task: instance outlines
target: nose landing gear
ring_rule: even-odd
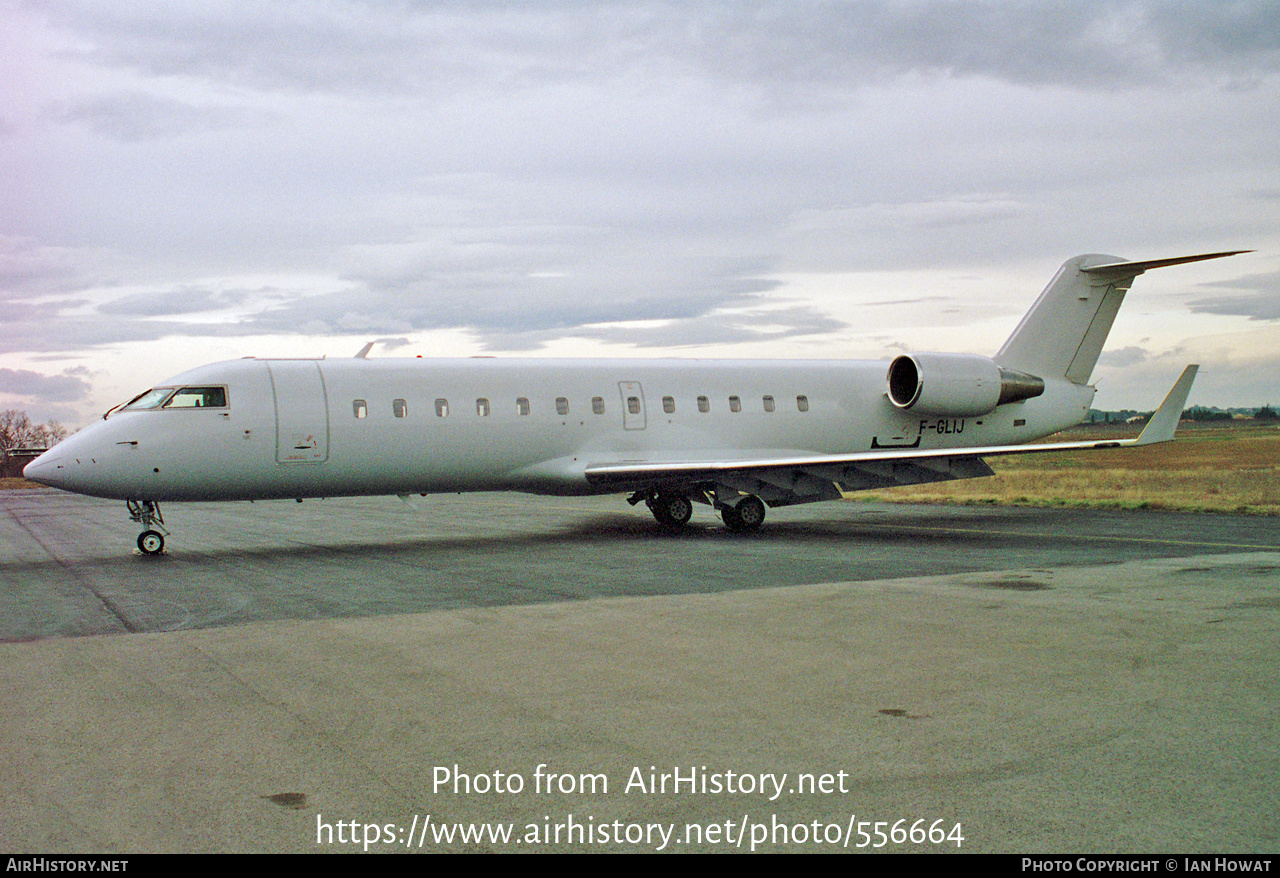
[[[162,514],[157,504],[151,501],[141,501],[129,500],[127,506],[131,520],[140,523],[144,529],[137,539],[137,546],[142,553],[148,555],[160,554],[164,550],[165,536],[170,532],[164,527]]]

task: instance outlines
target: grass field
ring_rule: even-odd
[[[1209,425],[1181,424],[1176,442],[1126,449],[989,458],[995,477],[855,493],[848,496],[851,501],[868,501],[1094,507],[1099,508],[1145,508],[1280,515],[1280,427],[1231,422]],[[1121,425],[1078,427],[1053,437],[1054,441],[1079,440],[1136,435],[1137,429]],[[21,478],[0,480],[0,490],[39,486]]]
[[[1001,504],[1111,508],[1145,508],[1280,515],[1280,427],[1227,422],[1214,425],[1182,424],[1175,442],[1125,449],[988,458],[995,477],[863,492],[850,495],[851,500],[976,504]],[[1053,442],[1136,435],[1138,429],[1119,425],[1079,427],[1056,435]]]

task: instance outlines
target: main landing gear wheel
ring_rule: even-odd
[[[677,493],[660,493],[648,504],[651,511],[659,523],[666,527],[675,528],[683,527],[690,520],[692,513],[692,504],[687,496]]]
[[[764,521],[766,509],[764,503],[758,498],[750,495],[742,498],[735,506],[724,506],[721,511],[722,518],[726,526],[735,533],[749,533],[758,530]]]
[[[149,555],[159,554],[163,551],[164,545],[164,536],[160,532],[153,530],[147,530],[140,534],[137,540],[138,547],[142,553]]]

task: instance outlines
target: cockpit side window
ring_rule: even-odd
[[[123,409],[131,410],[150,409],[159,407],[174,391],[174,387],[157,387],[149,390],[137,396],[124,405]]]
[[[178,389],[164,404],[164,408],[223,408],[227,407],[226,387],[214,386],[198,387],[190,386]]]

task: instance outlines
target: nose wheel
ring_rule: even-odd
[[[137,501],[129,500],[127,506],[131,520],[140,523],[144,529],[137,539],[137,547],[144,555],[156,555],[164,552],[165,536],[169,533],[163,524],[163,518],[157,503],[150,501]]]
[[[137,544],[142,553],[150,555],[160,554],[163,550],[164,546],[164,535],[157,531],[153,530],[146,530],[137,538]]]

